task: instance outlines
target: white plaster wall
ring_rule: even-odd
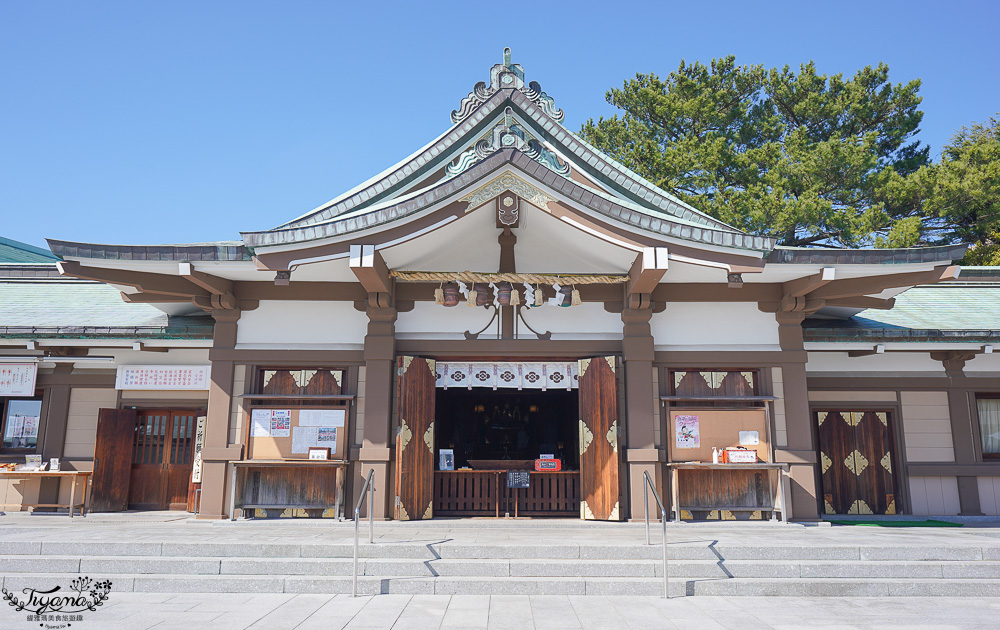
[[[843,372],[847,373],[870,372],[886,375],[901,372],[925,372],[944,377],[945,373],[941,362],[932,360],[926,352],[889,353],[859,357],[849,357],[847,352],[823,352],[809,351],[806,367],[807,373],[830,373]]]
[[[902,408],[902,418],[903,436],[908,463],[923,462],[951,462],[955,460],[947,393],[943,392],[904,391],[900,393]]]
[[[1000,515],[1000,477],[978,477],[978,484],[980,500],[980,508],[983,513],[987,515]]]
[[[957,515],[960,511],[957,478],[953,477],[910,477],[910,486],[912,510],[913,515]]]
[[[562,339],[590,339],[621,340],[623,335],[623,325],[620,313],[608,313],[601,303],[585,303],[578,306],[565,307],[549,306],[534,308],[524,314],[524,319],[539,333],[551,331],[553,340]],[[521,325],[518,338],[534,338],[533,334]]]
[[[974,372],[991,372],[1000,373],[1000,347],[997,347],[993,354],[978,354],[972,359],[966,362],[964,369],[965,373]]]
[[[98,347],[91,350],[90,354],[98,356],[112,356],[116,359],[114,363],[107,363],[82,361],[74,365],[74,369],[114,370],[118,365],[209,365],[209,348],[196,348],[172,349],[167,352],[146,352],[120,348],[104,348]]]
[[[720,350],[733,349],[762,349],[779,350],[778,327],[774,314],[761,312],[755,303],[715,303],[679,302],[668,304],[663,312],[653,314],[650,323],[656,349],[680,349],[693,346],[715,346]]]
[[[586,303],[578,306],[566,307],[545,306],[524,311],[524,320],[539,333],[552,332],[552,339],[608,339],[617,340],[622,338],[622,323],[620,314],[606,312],[601,303]],[[411,311],[399,314],[396,323],[397,338],[422,339],[465,339],[464,331],[477,332],[487,325],[492,315],[492,311],[482,308],[467,307],[463,302],[454,307],[445,307],[429,302],[417,302]],[[531,339],[536,337],[524,325],[518,322],[518,338]],[[490,328],[482,333],[481,339],[496,338],[498,321],[494,321]]]
[[[237,327],[237,347],[243,348],[306,347],[311,348],[350,349],[363,347],[368,321],[366,313],[356,310],[352,302],[300,301],[262,300],[256,310],[243,312]]]
[[[117,407],[117,391],[112,388],[73,388],[70,393],[70,398],[63,454],[67,457],[93,458],[95,447],[99,410],[105,408],[113,409]],[[72,467],[77,468],[79,463],[75,462]]]

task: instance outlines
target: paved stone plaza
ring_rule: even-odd
[[[490,630],[499,629],[593,629],[635,629],[728,630],[732,628],[833,630],[868,629],[876,630],[993,629],[1000,627],[1000,598],[886,598],[696,597],[664,599],[653,597],[417,595],[337,596],[310,594],[157,594],[124,593],[114,595],[105,606],[72,624],[72,630],[235,630],[249,628],[265,630],[418,629]],[[0,625],[3,629],[36,628],[40,626],[6,608],[0,614]],[[62,624],[46,624],[53,629]]]

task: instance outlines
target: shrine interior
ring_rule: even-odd
[[[562,461],[562,470],[579,470],[578,392],[574,390],[522,391],[495,391],[480,389],[454,389],[438,389],[436,393],[436,417],[435,440],[437,450],[453,448],[456,469],[467,467],[475,469],[489,467],[484,462],[536,460],[542,454],[551,454]]]

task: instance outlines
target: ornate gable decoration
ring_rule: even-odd
[[[445,169],[449,176],[459,175],[467,169],[501,149],[514,148],[559,174],[565,176],[570,172],[569,164],[563,162],[551,151],[514,121],[512,108],[506,107],[503,121],[495,126],[470,149],[462,153],[454,164],[449,164]]]
[[[465,212],[469,212],[507,191],[509,191],[542,209],[547,211],[547,204],[554,199],[535,187],[512,174],[508,172],[501,175],[461,198],[460,201],[465,201],[470,204]]]
[[[485,82],[478,82],[471,93],[462,100],[458,109],[452,112],[451,117],[452,122],[457,124],[464,120],[480,105],[486,101],[501,89],[510,88],[519,90],[549,116],[557,122],[561,122],[564,117],[564,112],[556,107],[552,98],[542,91],[539,83],[534,81],[525,86],[523,69],[520,65],[511,63],[511,52],[509,47],[504,49],[504,63],[494,65],[491,69],[491,79],[489,87]]]

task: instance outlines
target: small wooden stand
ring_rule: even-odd
[[[13,506],[34,508],[43,507],[67,507],[69,511],[69,517],[73,518],[76,508],[80,508],[80,516],[85,517],[88,497],[88,482],[93,473],[89,471],[0,471],[0,479],[31,479],[60,478],[67,477],[71,479],[70,499],[68,504],[57,503],[53,504],[27,504],[23,503],[11,504],[5,503],[0,505],[0,509]],[[82,499],[80,503],[76,503],[77,484],[79,480],[83,480]]]

